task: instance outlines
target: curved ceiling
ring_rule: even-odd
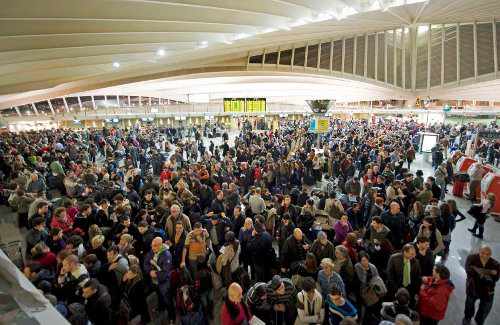
[[[396,88],[389,88],[379,84],[328,76],[313,76],[306,74],[283,72],[227,72],[223,73],[207,73],[175,78],[167,78],[134,83],[73,94],[77,96],[100,95],[112,95],[116,94],[155,97],[164,97],[187,102],[191,101],[192,96],[205,96],[211,100],[219,100],[225,97],[265,97],[270,101],[303,104],[305,99],[315,98],[334,99],[338,101],[350,101],[377,100],[382,98],[403,99],[409,99],[409,94],[403,90]]]
[[[156,78],[162,73],[174,70],[201,67],[222,57],[245,57],[250,50],[311,39],[327,39],[395,28],[404,24],[425,23],[449,23],[477,21],[489,21],[495,16],[500,16],[500,0],[259,0],[244,1],[226,0],[65,0],[17,0],[3,2],[0,13],[0,95],[16,95],[0,98],[0,107],[6,107],[1,102],[14,99],[20,101],[30,96],[54,97],[76,92]]]

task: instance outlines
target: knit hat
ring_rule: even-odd
[[[270,287],[273,291],[278,289],[282,284],[283,283],[281,277],[278,275],[274,275],[270,283]]]

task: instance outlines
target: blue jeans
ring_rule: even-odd
[[[492,307],[493,303],[493,295],[487,298],[481,298],[470,295],[467,295],[465,306],[464,316],[466,320],[471,320],[475,313],[475,320],[477,325],[483,325]],[[478,298],[480,302],[479,307],[476,314],[475,312],[475,303]]]

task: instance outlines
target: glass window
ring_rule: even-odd
[[[444,56],[445,57],[444,64],[444,83],[454,82],[457,81],[457,34],[455,25],[445,25]]]
[[[459,29],[460,49],[460,78],[461,80],[474,77],[474,39],[473,41],[474,36],[473,25],[460,25]]]
[[[32,107],[31,104],[26,104],[24,105],[18,106],[19,114],[20,112],[21,116],[30,116],[35,115],[35,112],[34,112]]]
[[[141,97],[141,105],[144,106],[149,106],[149,102],[150,98],[148,97]]]
[[[93,106],[92,97],[90,96],[80,96],[80,101],[81,99],[82,106],[84,110],[89,110],[94,109]]]
[[[365,49],[365,36],[360,36],[356,38],[356,74],[360,76],[364,76],[364,69]]]
[[[251,64],[260,64],[262,63],[263,55],[261,54],[259,55],[255,55],[250,57],[249,62]]]
[[[338,40],[333,42],[333,52],[332,65],[332,69],[335,71],[342,71],[342,46],[343,41],[342,40]]]
[[[478,75],[488,74],[494,72],[494,66],[493,33],[493,27],[492,23],[478,23],[477,26],[477,57]]]
[[[95,105],[97,109],[101,109],[106,108],[105,97],[103,96],[94,96],[94,99]]]
[[[331,46],[331,42],[326,42],[321,44],[320,63],[320,68],[329,70],[330,68],[330,64]]]
[[[137,96],[130,96],[130,106],[135,107],[139,106],[139,97]]]
[[[441,25],[432,25],[431,32],[431,74],[430,85],[431,87],[436,86],[441,84],[441,66],[442,56],[441,58],[442,50],[441,44],[442,38],[442,30]]]
[[[48,101],[43,101],[35,103],[35,106],[40,116],[41,115],[45,115],[43,116],[49,115],[53,115],[49,105]],[[60,109],[56,110],[56,107],[53,106],[55,114],[56,113],[62,113],[65,111],[64,102],[62,108],[63,109]]]
[[[76,112],[74,113],[80,112],[80,106],[78,101],[78,97],[66,97],[66,102],[68,106],[68,110],[71,112]]]
[[[118,106],[117,96],[113,95],[107,95],[106,98],[106,105],[109,107],[118,107],[119,105]]]
[[[318,46],[317,44],[315,45],[309,45],[308,48],[307,67],[316,68],[317,68],[318,60]]]
[[[344,72],[352,74],[353,72],[353,67],[354,59],[353,61],[354,49],[354,38],[350,38],[345,40],[345,49],[344,68]]]
[[[280,60],[279,64],[282,65],[291,65],[292,51],[292,49],[287,49],[289,50],[280,51]]]
[[[385,82],[385,33],[380,33],[377,35],[378,39],[378,53],[377,58],[378,58],[376,74],[377,80],[384,82]]]
[[[293,65],[296,66],[304,66],[305,56],[305,47],[299,47],[301,48],[296,48],[294,51],[294,60]]]
[[[416,88],[419,89],[423,89],[427,88],[427,76],[428,54],[428,34],[429,30],[428,26],[419,26],[417,34],[417,45],[416,43],[417,51],[417,55]]]
[[[278,52],[273,52],[271,53],[266,53],[265,56],[265,64],[277,64],[278,54]]]
[[[376,35],[372,34],[373,35],[368,35],[368,43],[367,64],[367,77],[375,80],[375,39]]]
[[[12,108],[1,109],[0,112],[0,116],[5,117],[12,117],[19,116],[15,107],[10,107]]]
[[[130,106],[129,105],[128,100],[128,96],[119,96],[119,106],[124,107]]]

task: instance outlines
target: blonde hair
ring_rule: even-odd
[[[320,265],[323,269],[326,265],[327,266],[333,269],[334,267],[334,263],[332,259],[330,258],[323,258],[321,261]]]
[[[91,241],[91,245],[94,249],[100,246],[104,243],[105,239],[105,237],[101,234],[92,237]]]

